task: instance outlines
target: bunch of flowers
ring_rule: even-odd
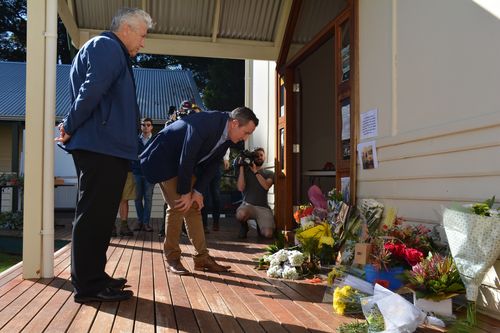
[[[314,209],[315,208],[310,205],[301,205],[294,214],[294,218],[296,222],[296,223],[300,224],[303,218],[306,218],[312,215]]]
[[[402,243],[397,243],[393,240],[387,240],[382,238],[375,242],[372,247],[371,262],[375,268],[379,270],[383,269],[389,271],[390,268],[400,266],[409,268],[412,267],[421,261],[424,257],[422,252],[416,249],[408,247]]]
[[[409,248],[413,248],[418,250],[425,255],[434,250],[433,241],[431,235],[431,230],[423,225],[401,225],[404,221],[403,218],[396,217],[394,223],[390,227],[385,224],[382,227],[380,234],[382,235],[391,237],[399,240]]]
[[[444,257],[437,254],[430,253],[428,257],[412,267],[412,270],[404,273],[408,283],[408,287],[415,291],[417,298],[423,298],[438,301],[449,298],[461,293],[465,293],[465,288],[453,259],[448,256]]]
[[[470,325],[476,325],[476,302],[478,295],[480,286],[487,271],[492,267],[494,263],[500,255],[500,216],[497,210],[492,208],[495,201],[495,196],[483,202],[452,209],[445,209],[443,213],[443,223],[452,256],[466,288],[467,308],[467,320]]]
[[[357,314],[362,313],[362,311],[360,299],[363,297],[367,297],[367,295],[355,289],[348,285],[342,287],[338,287],[334,290],[333,297],[333,308],[334,312],[341,315],[348,314]]]
[[[290,250],[282,249],[264,259],[269,262],[269,267],[266,274],[270,277],[281,278],[293,280],[299,279],[302,271],[301,267],[304,262],[304,258],[303,254],[299,251],[295,250]]]

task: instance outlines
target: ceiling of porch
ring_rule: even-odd
[[[348,0],[106,0],[58,0],[58,12],[70,35],[74,45],[78,48],[89,39],[107,29],[115,12],[122,7],[134,7],[141,8],[151,14],[155,25],[146,38],[144,53],[173,55],[244,59],[270,60],[275,61],[278,57],[287,32],[287,25],[292,26],[292,22],[296,22],[291,39],[291,50],[298,50],[312,39],[322,28],[345,8]]]

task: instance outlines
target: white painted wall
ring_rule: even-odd
[[[500,20],[474,2],[462,0],[421,1],[401,0],[359,0],[359,34],[360,113],[375,108],[379,109],[379,132],[376,138],[379,169],[358,170],[358,198],[373,198],[398,209],[398,214],[410,221],[441,225],[441,206],[482,201],[496,194],[499,198],[500,170],[500,142],[498,138],[500,127],[500,101],[498,90],[500,83],[500,43]],[[497,261],[496,270],[491,270],[481,289],[480,307],[500,317],[500,294],[498,287],[500,265]]]
[[[252,109],[259,120],[259,124],[254,132],[248,141],[248,148],[262,147],[265,149],[267,159],[264,165],[265,168],[270,168],[274,170],[274,162],[276,155],[276,134],[276,103],[275,82],[276,78],[275,73],[276,63],[270,61],[246,60],[246,105]],[[274,185],[269,191],[268,199],[271,207],[274,207]]]

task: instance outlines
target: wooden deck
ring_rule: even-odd
[[[108,254],[107,272],[114,276],[126,276],[134,297],[127,301],[119,303],[92,303],[81,305],[73,301],[70,278],[70,249],[68,245],[55,253],[55,277],[51,279],[22,280],[22,266],[18,265],[0,275],[0,332],[9,332],[174,332],[334,332],[340,324],[354,319],[333,314],[331,304],[322,302],[326,287],[302,281],[285,281],[267,278],[265,271],[254,270],[254,259],[263,254],[265,245],[256,238],[255,231],[251,231],[247,240],[243,242],[236,240],[236,223],[225,219],[221,224],[221,230],[207,235],[211,255],[224,264],[232,264],[232,272],[220,274],[198,272],[182,277],[166,272],[161,242],[156,233],[139,232],[133,237],[113,238]],[[183,237],[183,264],[193,272],[193,263],[190,257],[193,248]],[[488,319],[482,321],[483,332],[500,332],[492,326],[500,327],[497,322]],[[71,226],[57,229],[58,238],[68,238]],[[436,330],[423,329],[419,332],[440,332]],[[158,231],[158,220],[154,228]]]

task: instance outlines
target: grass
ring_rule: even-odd
[[[0,272],[1,272],[7,269],[22,260],[22,256],[3,253],[0,253]]]

